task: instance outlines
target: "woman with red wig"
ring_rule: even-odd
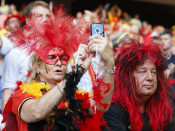
[[[173,111],[170,97],[169,92],[170,87],[167,85],[168,81],[164,74],[164,61],[163,57],[161,53],[161,49],[156,45],[152,44],[152,39],[150,39],[143,44],[137,43],[139,42],[134,41],[129,44],[125,44],[120,48],[120,52],[117,57],[115,63],[116,67],[115,78],[115,90],[113,96],[113,101],[108,111],[104,115],[106,121],[109,128],[104,127],[103,131],[155,131],[175,131],[175,124],[173,120]]]

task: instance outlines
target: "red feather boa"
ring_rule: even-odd
[[[81,131],[93,131],[91,130],[97,131],[101,131],[100,127],[103,126],[107,126],[106,122],[104,120],[102,111],[101,111],[97,109],[95,111],[95,108],[90,106],[90,96],[89,98],[88,93],[82,94],[78,94],[76,93],[75,95],[77,99],[82,100],[84,100],[82,104],[80,105],[84,108],[90,108],[94,110],[93,115],[92,113],[92,118],[85,118],[85,121],[82,120],[78,121],[77,120],[78,126],[78,127],[80,130]],[[97,85],[94,85],[92,89],[93,89],[93,93],[92,100],[96,101],[95,102],[95,106],[100,105],[98,106],[103,106],[105,110],[108,106],[109,105],[105,103],[101,103],[101,101],[105,98],[101,95],[106,93],[109,92],[110,88],[110,84],[109,83],[105,83],[101,80],[103,79],[97,79],[96,82],[97,80]],[[101,88],[100,90],[100,87],[104,87],[105,88],[104,92]]]
[[[107,126],[106,122],[104,120],[102,111],[101,111],[97,109],[96,108],[96,112],[93,106],[92,108],[90,105],[90,97],[88,92],[83,92],[85,93],[76,93],[75,95],[76,99],[83,100],[83,104],[82,102],[81,105],[83,108],[90,108],[94,110],[94,113],[93,113],[91,118],[85,118],[85,122],[84,120],[81,120],[77,121],[78,125],[80,131],[90,131],[94,130],[97,131],[101,131],[100,127],[103,126]],[[3,131],[6,131],[9,127],[11,131],[18,131],[18,129],[16,117],[13,113],[12,110],[12,96],[13,96],[12,94],[8,101],[4,109],[3,115],[3,119],[2,123],[7,122],[7,124]],[[101,103],[101,102],[103,98],[102,94],[103,94],[107,93],[110,89],[110,84],[106,83],[103,82],[102,79],[98,79],[97,82],[98,84],[93,86],[93,96],[92,98],[95,102],[95,106],[100,105],[104,107],[106,109],[108,106],[108,104]],[[17,88],[14,90],[16,91],[20,89],[20,87],[19,86],[23,83],[20,81],[18,82],[17,83]],[[100,86],[107,87],[105,90],[106,91],[103,91],[99,88]],[[84,113],[86,113],[85,111]]]

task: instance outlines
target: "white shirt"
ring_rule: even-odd
[[[88,91],[86,92],[92,91],[92,87],[93,87],[91,78],[88,69],[85,74],[81,77],[80,81],[77,86],[77,88],[82,89],[82,91]],[[95,73],[96,71],[97,70],[95,65],[93,62],[91,63],[94,71]],[[101,78],[103,75],[98,74],[98,78]]]
[[[5,57],[10,51],[11,50],[14,48],[12,42],[11,44],[11,40],[5,36],[0,36],[2,39],[3,44],[0,50],[1,60],[0,73],[0,78],[2,75],[4,60]]]
[[[16,86],[16,81],[24,81],[26,77],[27,73],[28,75],[29,64],[29,60],[30,56],[28,56],[25,54],[25,50],[21,50],[17,48],[15,48],[11,50],[6,56],[4,61],[2,77],[2,81],[3,87],[2,85],[2,90],[5,89],[15,89],[17,85]]]
[[[80,81],[77,86],[77,88],[82,89],[82,91],[88,91],[86,92],[92,91],[92,85],[93,87],[92,83],[89,72],[88,73],[88,69],[85,74],[81,77]]]

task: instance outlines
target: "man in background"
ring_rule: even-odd
[[[8,16],[5,21],[4,26],[6,28],[7,32],[5,36],[0,36],[0,51],[1,59],[0,74],[0,90],[2,86],[2,85],[1,81],[3,68],[4,63],[4,59],[5,57],[10,51],[11,50],[14,48],[12,43],[11,42],[10,38],[9,40],[9,35],[12,34],[14,34],[16,30],[20,28],[20,17],[17,15],[12,14],[8,15]],[[1,92],[0,94],[0,99],[1,97]]]
[[[4,67],[2,77],[3,86],[2,87],[2,107],[4,110],[4,107],[9,98],[13,92],[13,90],[17,87],[16,82],[17,81],[24,81],[24,79],[28,73],[29,65],[28,66],[29,57],[26,56],[25,52],[20,51],[18,48],[13,48],[15,49],[11,50],[5,58]],[[25,16],[26,18],[30,15],[34,13],[38,13],[40,17],[44,17],[44,19],[50,16],[51,12],[49,9],[49,5],[46,3],[42,1],[34,1],[26,6],[25,12]]]
[[[165,30],[161,32],[160,35],[160,43],[163,47],[162,51],[164,56],[167,68],[165,72],[166,77],[170,80],[173,78],[174,80],[175,78],[175,55],[172,54],[172,48],[174,45],[173,41],[173,37],[172,33],[168,30]]]

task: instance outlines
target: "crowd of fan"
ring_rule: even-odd
[[[172,29],[166,29],[161,25],[153,26],[149,23],[146,21],[141,21],[139,18],[139,14],[135,14],[135,16],[134,17],[130,16],[128,12],[122,12],[122,10],[117,4],[111,5],[108,2],[104,7],[101,3],[96,9],[92,11],[88,10],[84,10],[84,12],[77,12],[73,22],[75,25],[81,19],[85,19],[87,22],[92,23],[102,23],[104,26],[104,30],[107,34],[110,41],[113,46],[114,52],[117,53],[117,52],[116,48],[120,48],[124,43],[130,42],[130,40],[134,39],[142,43],[151,36],[153,37],[153,43],[159,45],[164,45],[164,51],[165,57],[169,56],[171,57],[168,57],[169,64],[171,63],[175,63],[174,57],[172,58],[170,54],[175,55],[175,25],[170,28]],[[24,2],[18,12],[17,9],[15,5],[14,4],[6,5],[1,5],[0,10],[0,35],[3,36],[7,36],[7,38],[9,34],[13,34],[13,33],[20,25],[18,24],[24,25],[25,17],[25,8],[26,6]],[[172,67],[172,71],[169,71],[167,74],[168,78],[174,71],[174,67]],[[53,3],[51,0],[48,7],[52,10],[53,8]],[[167,34],[168,34],[167,38],[161,37],[161,33],[162,35]],[[2,74],[2,69],[0,69],[0,77]],[[3,54],[1,54],[1,59],[3,59]],[[14,17],[15,19],[13,20],[10,18]],[[168,43],[166,40],[169,39]],[[167,42],[167,47],[166,45]]]
[[[73,22],[75,25],[79,20],[80,19],[85,19],[87,22],[92,23],[100,23],[104,24],[104,29],[107,33],[111,41],[118,35],[119,37],[121,33],[125,33],[127,32],[130,37],[136,39],[140,42],[142,43],[150,36],[154,37],[154,39],[153,43],[158,44],[160,44],[159,35],[159,33],[166,29],[161,25],[152,26],[151,24],[146,21],[141,21],[139,18],[139,14],[134,14],[136,15],[132,17],[128,12],[122,12],[122,11],[117,4],[111,5],[108,2],[104,7],[101,3],[96,9],[92,11],[88,10],[84,10],[84,12],[77,12],[75,18]],[[19,11],[17,11],[16,7],[14,4],[6,5],[0,8],[0,20],[1,18],[0,27],[0,35],[4,35],[8,32],[6,31],[4,23],[7,18],[9,14],[15,14],[19,15],[20,21],[23,22],[25,21],[24,10],[26,5],[23,3]],[[171,29],[170,30],[172,33],[173,37],[175,38],[175,26],[172,25]],[[53,4],[51,1],[49,4],[51,9],[53,8]],[[175,39],[174,39],[174,43],[175,43]]]
[[[109,38],[113,46],[114,51],[117,55],[117,51],[116,48],[120,48],[123,44],[130,42],[130,40],[136,40],[140,42],[140,43],[144,43],[149,37],[153,37],[153,41],[151,41],[155,44],[163,47],[162,51],[163,51],[164,56],[167,61],[166,66],[167,64],[168,69],[172,69],[165,72],[166,75],[169,80],[172,78],[172,74],[173,74],[175,70],[175,65],[174,67],[175,61],[174,57],[175,53],[175,25],[172,25],[171,29],[167,29],[162,26],[164,25],[160,25],[152,26],[151,23],[146,22],[148,21],[141,21],[139,18],[139,14],[134,14],[136,15],[132,17],[128,12],[122,12],[122,10],[117,4],[111,5],[108,2],[104,7],[101,3],[96,9],[92,11],[88,10],[84,10],[84,13],[78,11],[74,20],[74,24],[81,19],[84,19],[90,23],[102,23],[104,26],[104,30],[106,31]]]

